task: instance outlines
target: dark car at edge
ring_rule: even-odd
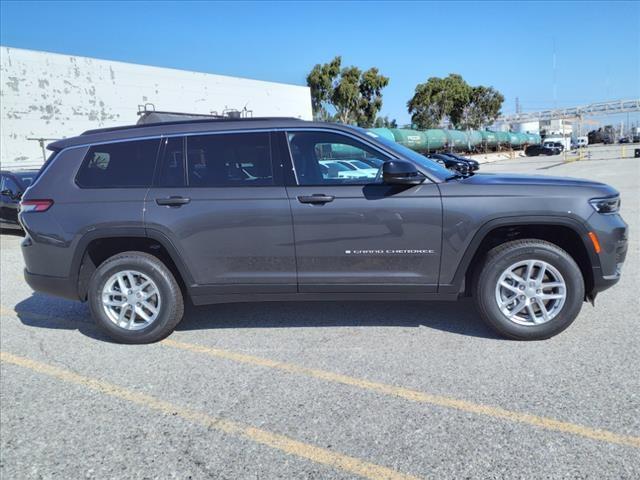
[[[22,231],[21,227],[18,221],[18,217],[19,203],[23,193],[34,180],[38,174],[38,170],[20,170],[16,171],[2,170],[0,173],[0,229],[5,230]]]

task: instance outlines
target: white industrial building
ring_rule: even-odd
[[[0,97],[1,110],[0,123],[1,146],[0,153],[0,165],[4,170],[39,166],[44,162],[42,146],[51,140],[77,135],[88,129],[131,124],[137,121],[138,105],[151,104],[158,110],[208,114],[215,112],[222,114],[224,110],[251,111],[253,116],[285,116],[312,120],[310,93],[309,87],[148,66],[6,47],[0,47],[0,70],[1,74]]]

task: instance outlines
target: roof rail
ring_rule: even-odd
[[[166,125],[184,124],[211,123],[240,122],[240,123],[256,121],[281,120],[304,121],[294,117],[255,117],[233,118],[202,114],[183,114],[185,119],[178,119],[154,121],[149,123],[141,123],[130,125],[92,129],[83,132],[81,135],[86,135],[109,132],[123,130],[134,129]],[[156,111],[155,113],[173,115],[173,112],[160,112]]]

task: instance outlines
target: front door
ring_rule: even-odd
[[[149,230],[160,232],[170,239],[184,261],[200,291],[212,294],[237,293],[290,293],[296,291],[296,274],[291,213],[279,165],[274,165],[271,158],[271,134],[266,132],[228,134],[224,133],[170,138],[163,140],[154,187],[150,190],[145,203],[145,224]]]
[[[409,187],[385,185],[379,178],[378,171],[383,162],[392,159],[372,146],[346,134],[317,130],[282,133],[288,143],[295,174],[287,188],[293,219],[299,287],[299,292],[436,292],[440,262],[442,221],[440,196],[438,186],[427,180],[421,185]]]

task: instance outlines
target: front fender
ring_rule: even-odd
[[[456,250],[452,246],[452,242],[446,242],[448,247],[451,251],[446,252],[443,246],[443,263],[440,276],[439,293],[456,293],[461,291],[467,271],[480,246],[489,233],[497,228],[515,226],[530,226],[534,225],[561,226],[569,228],[579,236],[589,257],[592,269],[600,271],[600,261],[593,249],[588,234],[589,230],[586,223],[578,219],[566,216],[540,215],[518,216],[514,215],[495,218],[485,222],[477,230],[469,242],[462,248]]]

